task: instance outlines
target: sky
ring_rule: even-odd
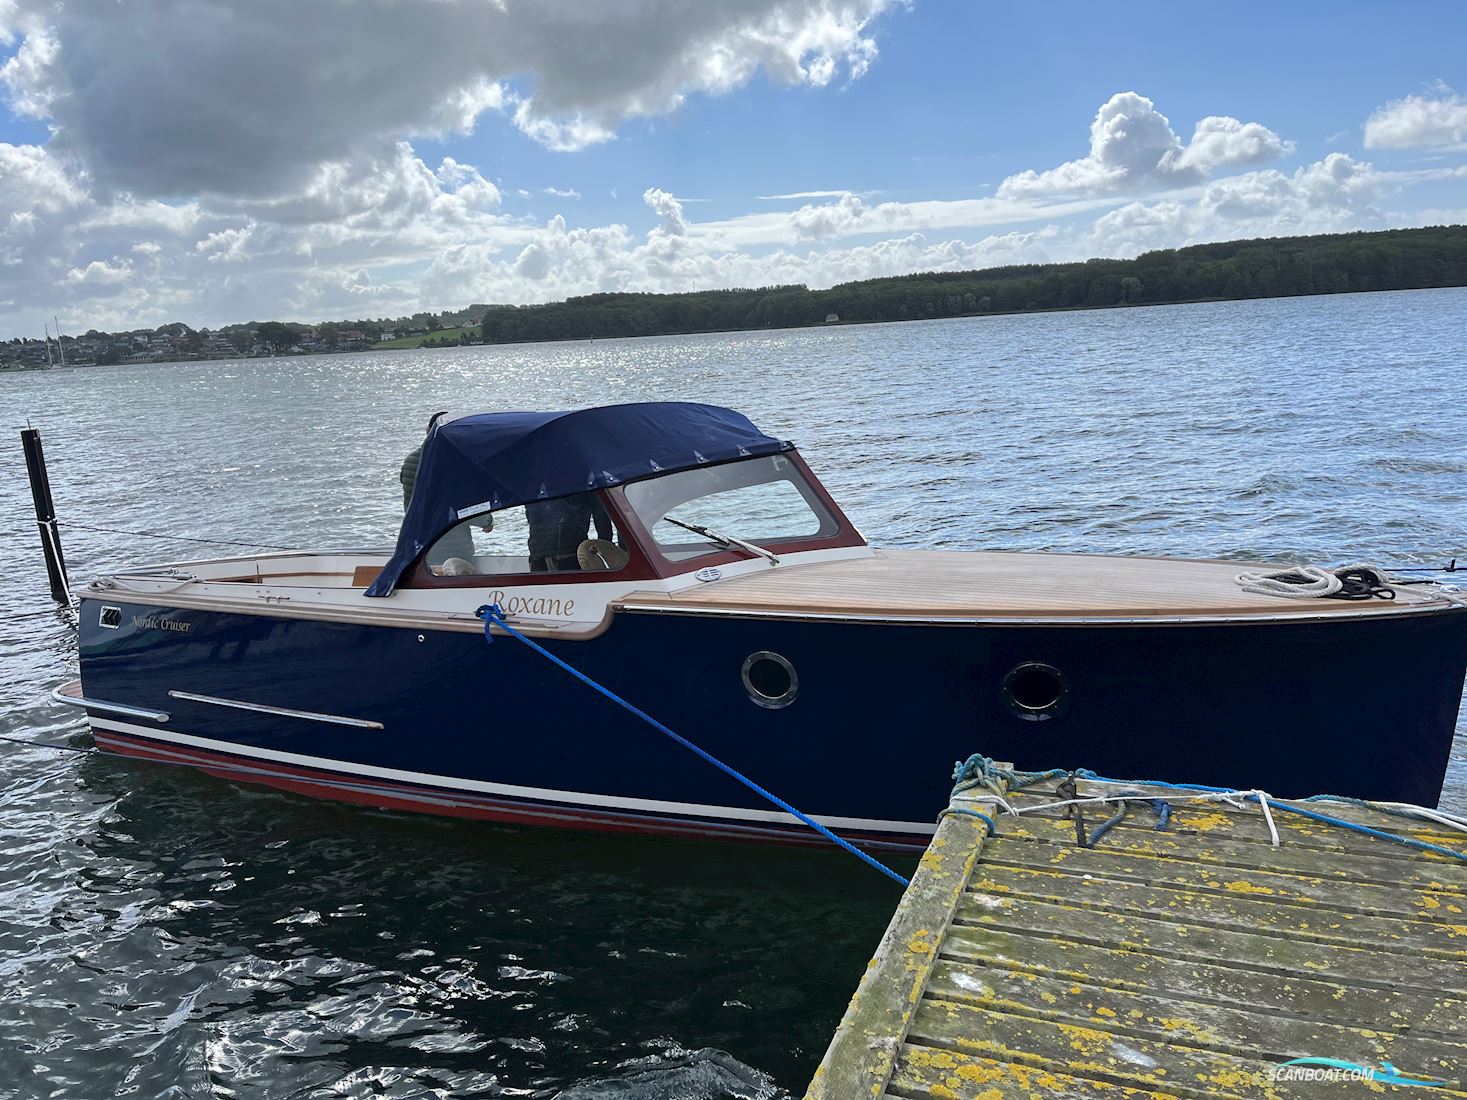
[[[619,290],[663,291],[799,283],[817,287],[874,276],[1113,256],[1215,240],[1467,222],[1467,4],[1263,3],[1000,4],[970,0],[0,0],[0,338],[37,335],[54,314],[65,331],[390,316]]]

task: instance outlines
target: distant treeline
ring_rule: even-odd
[[[1013,266],[966,272],[928,273],[847,283],[814,292],[801,285],[670,294],[607,293],[571,298],[563,302],[523,307],[492,307],[482,317],[485,343],[618,337],[819,325],[834,317],[841,322],[877,322],[1015,312],[1454,286],[1467,285],[1467,225],[1377,232],[1236,241],[1149,252],[1133,260],[1092,260],[1076,263]]]

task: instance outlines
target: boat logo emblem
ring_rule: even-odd
[[[99,617],[99,626],[108,629],[117,629],[121,626],[122,616],[121,607],[105,605],[100,608]]]
[[[706,567],[695,571],[694,578],[701,582],[712,582],[720,579],[722,575],[721,570],[716,567]]]

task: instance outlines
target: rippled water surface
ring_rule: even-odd
[[[711,336],[82,370],[0,376],[8,427],[30,418],[43,429],[73,577],[110,565],[196,556],[201,547],[126,533],[151,532],[290,546],[391,542],[401,510],[396,467],[437,408],[563,407],[645,399],[697,399],[739,407],[769,432],[794,438],[870,539],[883,545],[1047,549],[1406,564],[1467,552],[1467,290],[1446,290]],[[888,883],[845,856],[577,836],[383,814],[242,788],[185,772],[0,744],[0,1096],[546,1096],[707,1100],[801,1092],[897,899]],[[15,436],[1,480],[0,735],[87,742],[80,722],[45,693],[76,672],[73,633],[49,604]],[[1460,730],[1444,805],[1467,809],[1467,740]]]

